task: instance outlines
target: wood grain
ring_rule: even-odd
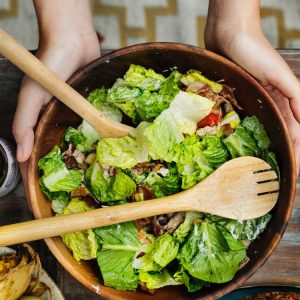
[[[104,114],[98,110],[80,94],[58,77],[32,54],[3,30],[0,27],[0,53],[10,60],[15,65],[19,67],[24,73],[37,82],[49,92],[56,97],[80,116],[87,121],[94,127],[101,137],[117,137],[126,136],[132,129],[131,127],[112,120],[104,116]]]
[[[287,284],[300,285],[300,184],[300,179],[298,179],[297,186],[297,190],[294,207],[290,222],[279,245],[273,254],[265,264],[250,278],[245,282],[245,286],[256,284],[262,285],[269,284]],[[23,74],[9,62],[4,58],[0,56],[0,136],[13,141],[11,129],[13,117],[17,101],[17,95]],[[43,240],[33,243],[34,248],[38,251],[41,257],[43,266],[61,289],[66,299],[90,300],[103,299],[90,291],[69,275],[67,271],[59,264],[49,250]],[[25,197],[22,183],[20,182],[16,189],[7,196],[0,199],[0,225],[3,225],[32,219],[32,215],[29,211]],[[290,66],[300,80],[300,50],[280,50],[279,52]]]

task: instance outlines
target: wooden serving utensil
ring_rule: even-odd
[[[7,246],[18,243],[56,236],[71,232],[79,231],[147,217],[166,213],[184,211],[198,211],[212,214],[231,219],[242,220],[250,219],[259,217],[269,212],[275,206],[279,193],[279,184],[277,175],[266,162],[258,158],[252,157],[239,157],[231,160],[225,163],[209,176],[188,190],[163,198],[131,203],[115,206],[102,208],[68,215],[63,215],[4,226],[0,227],[0,246]]]
[[[31,78],[41,85],[44,88],[76,113],[91,124],[99,134],[102,137],[118,137],[125,136],[134,128],[114,121],[106,117],[82,96],[70,86],[62,80],[60,79],[39,60],[8,34],[0,28],[0,53],[4,55],[9,60]]]

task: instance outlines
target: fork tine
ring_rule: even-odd
[[[270,182],[259,183],[257,184],[256,189],[255,189],[258,194],[262,193],[266,193],[276,191],[280,190],[279,189],[279,182],[277,181],[268,181]]]
[[[257,173],[255,173],[255,176],[256,182],[266,181],[269,180],[273,180],[278,178],[277,174],[274,171],[270,170],[272,171],[268,171]]]

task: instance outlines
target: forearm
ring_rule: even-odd
[[[210,0],[209,3],[208,16],[205,31],[205,41],[209,48],[221,51],[228,47],[228,43],[233,35],[246,33],[248,34],[259,35],[262,39],[263,35],[261,28],[260,11],[260,0]]]
[[[87,38],[89,35],[93,35],[95,32],[93,25],[89,2],[88,0],[52,0],[48,1],[42,0],[35,0],[34,3],[39,27],[40,43],[44,46],[49,44],[60,43],[62,40],[64,44],[68,41],[73,42],[78,40]]]

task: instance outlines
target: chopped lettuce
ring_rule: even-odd
[[[168,108],[160,114],[154,121],[153,123],[146,128],[143,135],[147,138],[149,153],[152,159],[163,160],[169,162],[173,161],[174,155],[174,147],[179,144],[185,139],[173,116],[173,115]]]
[[[138,163],[137,157],[138,149],[136,140],[131,136],[128,136],[120,138],[105,138],[99,141],[97,148],[97,157],[98,161],[102,164],[123,168],[131,168]]]
[[[250,117],[246,117],[236,129],[234,133],[230,134],[227,138],[224,139],[224,143],[233,158],[241,156],[256,156],[261,157],[264,152],[270,145],[270,141],[265,130],[263,126],[255,116]]]
[[[234,158],[242,156],[257,156],[259,152],[259,148],[257,146],[255,141],[252,137],[250,133],[241,125],[239,125],[236,129],[234,133],[231,134],[223,140],[223,141],[229,152],[232,158]]]
[[[76,129],[72,127],[69,127],[64,134],[62,143],[64,144],[66,143],[75,145],[78,150],[84,153],[88,153],[92,151],[95,143],[96,143],[100,138],[98,134],[95,130],[89,123],[84,120],[83,120],[80,126]]]
[[[103,86],[102,88],[93,90],[89,95],[87,99],[90,103],[103,113],[105,116],[110,118],[118,122],[122,122],[122,114],[120,110],[114,105],[110,104],[107,100],[107,94],[106,90]]]
[[[85,181],[86,185],[97,199],[102,202],[124,201],[136,190],[136,185],[134,181],[120,169],[115,170],[116,174],[111,176],[106,172],[98,162],[94,162],[88,169],[85,175]]]
[[[245,249],[237,250],[231,250],[226,240],[221,232],[216,225],[205,220],[205,221],[200,224],[194,224],[192,232],[186,242],[181,249],[177,257],[182,265],[193,277],[206,281],[214,283],[223,283],[231,280],[239,268],[240,264],[246,256],[246,252]]]
[[[222,91],[223,87],[220,83],[215,82],[211,80],[210,80],[201,74],[201,72],[196,70],[190,70],[181,78],[181,82],[187,86],[191,83],[197,81],[204,83],[208,85],[209,85],[213,92],[218,93],[219,93]]]
[[[134,222],[128,222],[120,224],[116,224],[109,226],[93,229],[102,246],[101,250],[97,253],[97,261],[101,271],[104,281],[104,285],[115,288],[119,290],[135,290],[138,285],[138,276],[133,269],[132,265],[135,254],[140,249],[140,243],[138,239],[138,232]]]
[[[160,271],[172,261],[176,258],[179,248],[179,244],[174,240],[170,234],[166,233],[151,241],[146,249],[142,249],[140,250],[146,254],[140,257],[135,257],[133,264],[133,268],[149,272],[156,271]]]
[[[173,71],[171,74],[161,86],[160,90],[157,92],[151,92],[148,90],[143,90],[140,96],[134,99],[134,104],[136,108],[137,112],[142,120],[151,121],[156,117],[163,111],[169,107],[174,98],[180,91],[178,86],[178,82],[181,76],[181,74],[177,71]]]
[[[251,133],[257,144],[258,148],[262,150],[266,150],[270,145],[270,141],[268,136],[263,126],[259,121],[256,116],[252,116],[250,117],[245,117],[243,121],[242,120],[242,125],[247,131]]]
[[[177,159],[176,157],[178,171],[182,178],[182,188],[185,189],[189,188],[197,183],[202,180],[210,174],[218,167],[222,164],[227,161],[228,157],[228,153],[221,140],[219,136],[208,135],[204,137],[201,142],[198,135],[194,135],[186,137],[182,144],[178,146],[175,150],[177,154]]]
[[[163,75],[157,73],[152,69],[147,69],[141,66],[137,65],[131,64],[128,70],[124,76],[125,81],[130,85],[134,87],[137,87],[141,89],[152,91],[158,90],[166,79]]]
[[[144,283],[145,283],[147,288],[150,289],[157,289],[166,286],[175,285],[179,285],[182,283],[177,282],[170,274],[166,269],[164,269],[158,272],[149,272],[142,270],[139,271],[139,280]]]
[[[179,243],[183,243],[189,234],[191,230],[193,225],[193,221],[201,219],[203,216],[203,214],[199,212],[186,212],[184,222],[180,224],[180,225],[176,230],[174,233],[173,238],[174,236],[175,240],[179,242]]]
[[[213,222],[221,226],[229,232],[235,239],[240,240],[247,240],[252,241],[256,239],[265,229],[268,223],[271,219],[271,215],[267,214],[261,217],[253,219],[241,221],[229,219],[227,219],[212,215],[209,215],[208,218]]]
[[[83,260],[88,260],[96,258],[98,248],[98,244],[96,240],[94,232],[90,229],[85,231],[69,233],[62,235],[63,242],[67,245],[66,246],[72,251],[74,259],[78,261]],[[67,206],[63,210],[63,214],[71,214],[91,210],[95,208],[88,205],[83,201],[78,198],[73,198]]]
[[[180,265],[178,271],[177,270],[174,274],[174,278],[178,283],[183,284],[187,287],[189,293],[190,292],[195,292],[201,289],[205,284],[205,282],[199,279],[193,277],[189,275],[187,271]]]
[[[179,244],[174,240],[170,234],[166,233],[157,238],[155,241],[154,247],[150,254],[153,259],[156,263],[162,267],[164,267],[174,259],[175,259],[179,249]]]
[[[168,163],[167,175],[164,177],[160,174],[156,172],[150,172],[148,176],[143,180],[143,184],[145,184],[151,188],[154,192],[155,193],[155,197],[158,198],[164,197],[179,192],[181,188],[181,184],[179,175],[175,164],[174,163],[170,163],[169,165]]]
[[[67,206],[70,201],[70,193],[68,192],[63,191],[55,192],[51,192],[46,188],[42,179],[39,180],[41,190],[47,197],[50,201],[51,199],[51,207],[55,213],[60,214],[64,213],[63,212],[63,209]]]
[[[49,153],[39,160],[38,165],[40,171],[41,169],[44,173],[40,180],[42,181],[44,186],[51,192],[59,192],[63,191],[68,192],[80,187],[81,185],[82,175],[79,170],[68,170],[64,162],[59,148],[56,145]]]
[[[214,104],[214,102],[202,96],[191,93],[180,91],[176,96],[171,104],[169,109],[171,112],[178,126],[181,130],[183,134],[184,133],[191,135],[195,133],[197,127],[197,123],[209,114]]]

